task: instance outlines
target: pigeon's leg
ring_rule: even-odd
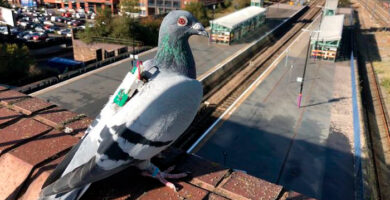
[[[172,183],[166,180],[167,179],[177,179],[185,177],[189,174],[187,173],[183,173],[173,174],[169,173],[174,169],[175,166],[172,166],[165,170],[166,171],[161,171],[159,168],[149,161],[145,161],[137,165],[138,168],[142,170],[143,170],[142,175],[145,176],[154,178],[158,180],[166,186],[174,190],[175,191],[177,191],[175,185]]]

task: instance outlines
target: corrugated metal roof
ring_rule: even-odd
[[[211,22],[231,29],[236,27],[240,24],[260,14],[265,12],[266,10],[267,9],[255,6],[250,6],[245,8],[228,15],[222,17],[215,20],[212,20]]]
[[[314,40],[323,41],[329,41],[340,40],[342,36],[343,27],[344,21],[344,15],[335,15],[333,16],[324,16],[321,23],[319,35],[316,33],[312,35],[312,39]]]
[[[327,9],[336,10],[338,5],[338,0],[327,0],[325,5],[325,9]]]

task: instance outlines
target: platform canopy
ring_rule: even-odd
[[[324,8],[327,9],[332,10],[336,10],[338,5],[338,0],[327,0],[325,5]]]
[[[324,16],[321,23],[319,35],[317,33],[312,36],[313,41],[314,40],[323,41],[330,41],[341,40],[343,28],[344,19],[344,15],[335,15],[333,16]]]
[[[257,16],[262,13],[265,13],[266,9],[261,7],[254,6],[250,6],[230,14],[217,19],[212,21],[212,23],[216,24],[232,29],[247,21],[252,18]]]

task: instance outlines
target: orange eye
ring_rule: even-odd
[[[178,18],[177,22],[179,26],[186,26],[188,22],[187,18],[184,16],[182,16]]]

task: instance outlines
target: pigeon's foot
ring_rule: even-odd
[[[154,169],[152,173],[148,170],[142,172],[142,175],[149,177],[151,177],[157,179],[163,184],[168,187],[172,189],[176,192],[177,191],[176,186],[172,183],[166,180],[167,179],[179,179],[188,176],[188,173],[183,173],[171,174],[170,172],[174,170],[175,166],[172,166],[167,169],[164,171],[160,171],[159,168],[154,166]]]

